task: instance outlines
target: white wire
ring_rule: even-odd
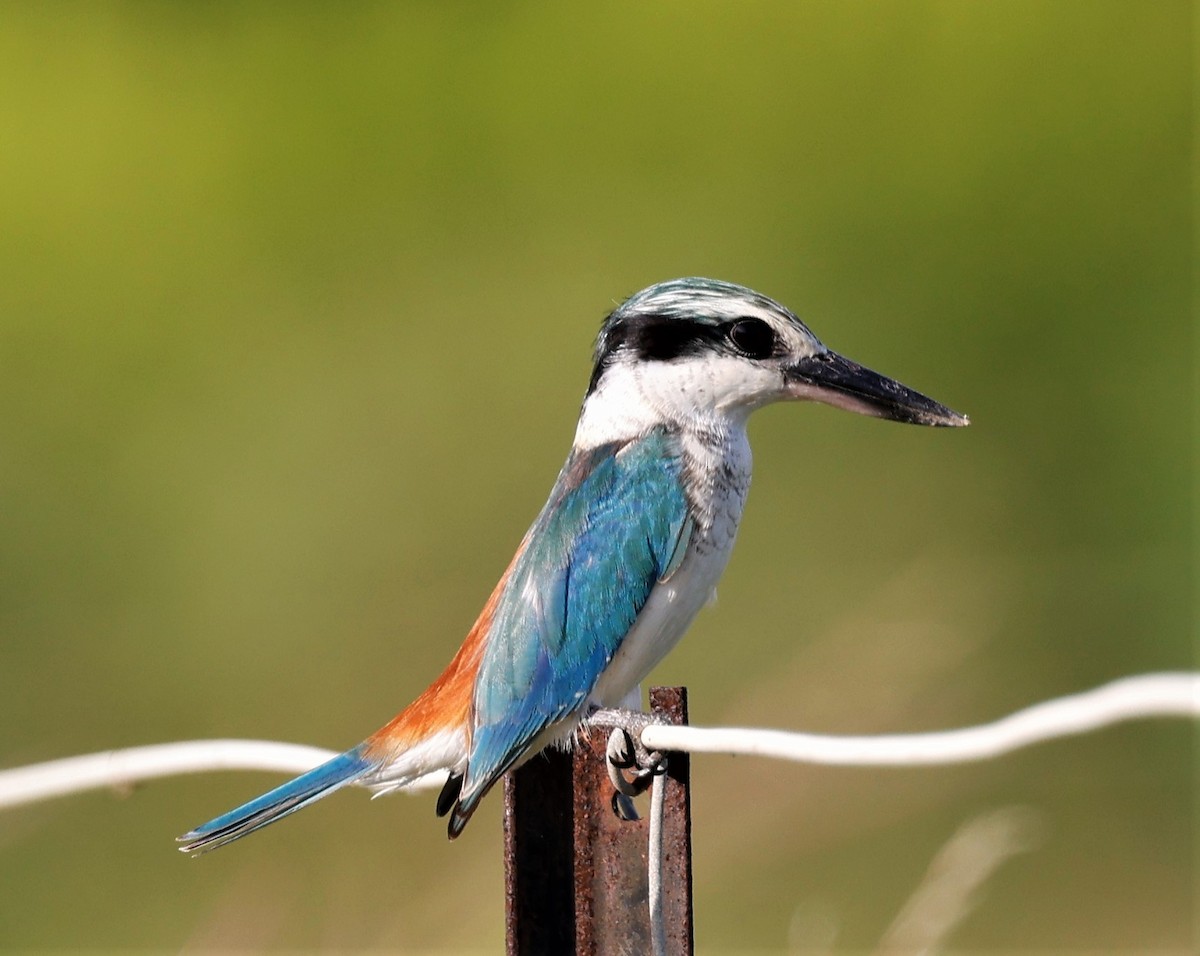
[[[1149,717],[1200,716],[1200,673],[1163,673],[1124,678],[1090,691],[1041,703],[986,725],[936,733],[881,736],[828,736],[756,729],[709,729],[687,726],[648,725],[642,733],[642,742],[648,750],[728,753],[765,756],[795,761],[839,765],[923,765],[968,762],[991,758],[1045,740],[1087,732],[1122,721]],[[123,788],[144,780],[180,774],[236,769],[301,773],[334,756],[334,752],[304,745],[249,740],[207,740],[169,743],[104,752],[0,771],[0,809],[93,789]],[[444,776],[431,775],[416,782],[414,786],[436,785]]]
[[[177,742],[108,751],[0,771],[0,809],[93,789],[122,789],[140,781],[175,775],[225,770],[259,770],[298,774],[306,771],[335,756],[336,752],[305,745],[266,741],[221,739]]]
[[[1200,673],[1161,673],[1124,678],[1089,691],[1040,703],[985,725],[932,733],[870,736],[833,736],[758,729],[716,728],[654,724],[646,727],[640,738],[648,750],[753,755],[802,762],[835,765],[913,766],[970,762],[992,758],[1045,740],[1080,734],[1126,720],[1170,716],[1200,716]]]
[[[653,956],[666,956],[666,932],[663,910],[662,868],[663,864],[663,836],[666,781],[667,774],[665,770],[654,775],[651,787],[651,805],[649,821],[648,848],[648,879],[649,917]]]

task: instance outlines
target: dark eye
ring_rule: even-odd
[[[730,326],[727,333],[730,343],[740,352],[748,357],[759,359],[767,358],[774,352],[776,342],[775,334],[766,322],[753,318],[746,318],[737,321]]]

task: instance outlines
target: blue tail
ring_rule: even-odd
[[[251,801],[192,830],[178,838],[181,853],[197,854],[223,846],[300,809],[332,792],[356,781],[377,768],[379,763],[363,758],[364,747],[360,745]]]

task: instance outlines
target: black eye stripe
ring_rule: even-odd
[[[717,324],[699,321],[692,321],[669,314],[641,314],[630,318],[612,322],[603,331],[599,340],[595,364],[588,392],[593,391],[604,371],[615,359],[619,352],[632,353],[643,362],[667,362],[708,353],[731,353],[754,359],[765,359],[774,354],[777,344],[776,334],[768,323],[758,318],[746,317]]]
[[[736,321],[727,327],[727,336],[730,343],[741,353],[751,358],[762,359],[770,357],[776,349],[776,336],[770,325],[760,319],[747,317]]]
[[[721,327],[701,323],[684,321],[668,316],[640,316],[636,322],[617,323],[607,333],[603,350],[609,355],[622,348],[634,352],[640,359],[648,361],[667,361],[704,352],[720,345],[725,333]]]
[[[711,326],[665,318],[644,323],[638,330],[635,344],[641,358],[648,360],[667,361],[689,355],[701,353],[719,339],[719,332]]]

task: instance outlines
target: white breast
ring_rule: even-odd
[[[752,459],[744,427],[736,427],[720,434],[685,434],[684,446],[686,471],[694,518],[696,522],[684,559],[668,580],[658,582],[614,657],[597,682],[588,701],[598,707],[617,707],[679,641],[700,609],[710,601],[731,553],[749,486]]]

